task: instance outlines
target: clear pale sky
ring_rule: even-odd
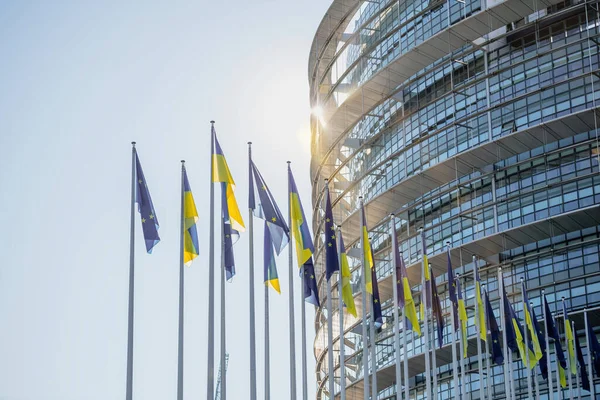
[[[2,1],[0,9],[0,400],[91,400],[124,399],[126,357],[131,141],[135,139],[160,223],[161,240],[152,255],[146,255],[142,240],[136,242],[135,400],[174,399],[176,394],[180,159],[186,159],[190,181],[199,211],[200,256],[186,272],[185,320],[185,399],[205,398],[206,373],[209,140],[209,120],[215,119],[220,141],[238,185],[237,195],[247,221],[247,141],[254,141],[253,156],[284,211],[286,207],[286,159],[291,161],[306,209],[310,214],[309,151],[309,110],[307,63],[312,37],[330,1],[163,1],[125,2],[109,1]],[[230,353],[228,399],[247,399],[249,387],[247,233],[235,246],[238,276],[227,287],[228,349]],[[288,347],[287,252],[277,261],[284,294],[271,297],[272,394],[275,399],[289,399]],[[258,396],[263,395],[263,343],[262,250],[256,253]],[[309,306],[309,398],[314,398],[313,311]],[[262,226],[256,222],[258,247],[262,247]],[[300,380],[300,341],[297,335],[298,376]],[[136,233],[141,238],[140,221],[136,214]],[[300,287],[299,277],[294,273],[296,295]]]

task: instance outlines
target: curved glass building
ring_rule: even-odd
[[[446,242],[450,243],[452,264],[465,286],[470,339],[466,386],[473,399],[479,399],[479,373],[475,352],[474,297],[472,256],[477,256],[482,281],[486,285],[496,316],[499,320],[498,267],[502,267],[506,291],[522,319],[520,279],[525,278],[536,315],[541,318],[541,290],[545,291],[552,311],[561,314],[561,300],[564,296],[587,355],[582,311],[587,307],[593,326],[600,326],[600,177],[599,173],[600,75],[600,5],[597,1],[573,0],[398,0],[334,0],[316,31],[309,59],[312,143],[311,173],[316,267],[323,306],[316,311],[314,353],[316,359],[317,399],[339,398],[341,381],[346,383],[346,399],[363,399],[363,341],[361,321],[361,269],[359,196],[363,197],[373,249],[385,324],[375,335],[377,399],[396,399],[395,357],[409,357],[410,398],[424,397],[423,338],[412,335],[397,355],[393,342],[390,213],[396,214],[394,228],[407,266],[415,300],[419,306],[422,254],[418,228],[424,228],[428,259],[433,268],[446,321],[444,346],[450,346],[450,308],[447,290]],[[341,377],[338,311],[338,274],[332,276],[333,347],[327,348],[328,338],[324,258],[324,180],[328,179],[336,224],[340,225],[350,261],[358,318],[344,315],[345,372]],[[438,399],[455,397],[450,354],[446,347],[437,350]],[[503,367],[493,366],[489,378],[493,399],[505,399]],[[517,398],[527,398],[525,370],[515,354],[513,377]],[[328,368],[334,368],[334,393],[329,393]],[[547,398],[547,383],[539,379],[542,398]],[[334,365],[327,365],[330,350],[334,356]]]

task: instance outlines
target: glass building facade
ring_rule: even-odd
[[[418,229],[424,229],[428,257],[434,271],[446,321],[444,347],[450,344],[450,308],[447,291],[446,243],[450,242],[452,266],[466,286],[470,341],[475,344],[473,266],[474,255],[496,315],[499,319],[498,267],[502,267],[506,291],[522,319],[520,279],[525,278],[536,315],[544,315],[540,306],[542,289],[560,320],[561,297],[565,298],[587,355],[582,311],[587,308],[592,324],[600,328],[600,182],[599,166],[600,36],[600,2],[577,0],[484,0],[378,1],[334,0],[318,28],[309,57],[312,145],[311,168],[315,257],[322,307],[316,310],[314,352],[316,358],[317,400],[339,398],[340,383],[345,380],[348,399],[363,399],[363,354],[362,317],[344,316],[345,377],[340,375],[340,333],[338,309],[338,275],[332,277],[333,348],[327,346],[328,335],[323,242],[324,186],[328,179],[336,223],[340,225],[349,256],[355,299],[361,299],[361,266],[359,197],[363,197],[373,249],[385,323],[376,334],[376,368],[378,399],[396,399],[395,357],[409,357],[411,398],[424,398],[423,338],[410,334],[406,348],[396,355],[393,332],[390,213],[397,215],[393,226],[408,270],[417,306],[420,302],[421,250]],[[452,368],[446,357],[437,357],[438,399],[455,398]],[[472,399],[479,399],[479,373],[476,354],[469,350],[467,386]],[[503,368],[494,366],[489,377],[492,399],[505,399]],[[527,399],[526,372],[521,361],[513,361],[513,377],[518,398]],[[549,396],[547,383],[539,378],[541,399],[558,398],[556,393]],[[334,368],[334,393],[329,393],[328,368]],[[334,353],[334,365],[328,365],[328,352]]]

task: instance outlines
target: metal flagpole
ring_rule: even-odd
[[[516,399],[516,380],[513,379],[514,375],[513,362],[513,355],[512,351],[509,351],[510,368],[510,372],[511,382],[510,380],[511,388],[511,399],[514,400]]]
[[[479,382],[480,398],[483,399],[484,397],[484,393],[483,366],[482,355],[481,334],[482,326],[481,328],[479,313],[480,313],[479,306],[479,298],[477,298],[477,293],[478,287],[480,291],[480,288],[478,278],[478,272],[477,259],[476,255],[472,255],[472,259],[474,266],[475,295],[475,320],[476,332],[477,354],[479,377]],[[481,293],[478,294],[481,296]]]
[[[214,186],[212,179],[214,172],[214,167],[212,159],[212,154],[215,145],[214,140],[214,119],[211,122],[211,149],[210,172],[210,185],[209,228],[209,285],[208,318],[207,327],[208,331],[207,352],[207,399],[212,399],[214,396],[214,312]]]
[[[557,356],[557,363],[556,374],[557,388],[559,400],[564,399],[564,394],[561,386],[560,379],[560,375],[558,359],[558,354]],[[555,314],[555,322],[556,320],[559,314]],[[555,342],[555,354],[556,352],[556,340]]]
[[[134,313],[134,272],[135,228],[135,212],[136,190],[136,142],[132,142],[132,176],[131,199],[130,239],[130,259],[129,282],[128,315],[128,330],[127,353],[127,367],[126,390],[126,400],[133,400],[133,345]]]
[[[500,320],[502,328],[503,354],[504,360],[504,364],[503,368],[504,372],[504,377],[505,395],[506,399],[510,399],[510,374],[509,376],[510,368],[510,361],[508,355],[508,350],[506,329],[507,329],[506,325],[504,301],[504,286],[502,273],[502,269],[498,267],[498,276],[500,299]]]
[[[582,387],[580,377],[580,373],[579,366],[576,366],[576,382],[578,389],[578,400],[581,400],[581,391]],[[576,338],[576,333],[575,326],[574,322],[571,324],[572,326],[573,337]]]
[[[346,387],[345,364],[345,345],[344,322],[344,306],[342,297],[343,285],[342,267],[341,266],[342,262],[341,247],[341,226],[337,226],[337,236],[336,241],[338,253],[338,259],[340,263],[340,267],[338,285],[338,295],[339,317],[340,333],[339,337],[340,357],[339,361],[340,369],[340,400],[346,400]]]
[[[335,394],[334,389],[334,367],[333,344],[333,320],[332,316],[333,308],[331,296],[332,296],[332,292],[330,279],[326,279],[327,301],[327,309],[328,313],[327,317],[328,333],[327,337],[328,341],[328,370],[329,398],[333,398]]]
[[[270,400],[270,343],[269,310],[269,289],[266,283],[264,289],[265,307],[265,332],[264,336],[265,340],[265,390],[265,400]]]
[[[460,392],[463,400],[466,400],[467,396],[467,386],[466,382],[467,380],[467,376],[464,353],[467,345],[468,347],[468,343],[465,343],[461,332],[459,339],[460,364],[460,377],[461,375],[460,384]],[[460,274],[457,273],[455,279],[460,280]],[[465,286],[464,281],[461,285],[463,289]],[[466,295],[462,296],[466,299]]]
[[[293,278],[294,274],[293,267],[293,247],[290,242],[289,248],[289,255],[288,259],[289,265],[289,318],[290,362],[290,400],[296,400],[297,393],[296,386],[296,371],[295,364],[296,366],[295,347],[295,320],[294,309],[293,286]],[[292,227],[291,214],[291,205],[290,196],[288,192],[288,225]],[[289,171],[291,161],[287,161]],[[288,189],[290,185],[288,174]],[[304,277],[304,271],[302,271],[301,276]],[[300,292],[303,293],[303,285]],[[302,299],[302,305],[304,305],[304,301]]]
[[[257,400],[256,385],[256,355],[255,322],[255,298],[254,285],[255,281],[254,270],[254,247],[253,224],[253,209],[249,207],[249,308],[250,330],[249,334],[250,340],[250,400]],[[248,142],[249,171],[249,175],[251,178],[252,171],[250,167],[252,159],[251,148],[252,142]],[[249,190],[253,190],[253,188],[249,188]]]
[[[394,214],[390,214],[390,231],[392,247],[391,257],[392,261],[392,272],[393,282],[392,286],[393,290],[393,300],[394,340],[395,362],[395,369],[396,389],[397,397],[401,397],[402,388],[401,375],[400,345],[399,340],[399,306],[397,285],[402,283],[397,273],[397,268],[399,267],[397,264],[396,252],[398,252],[398,247],[395,226],[395,218]]]
[[[301,288],[300,293],[301,299],[301,349],[302,353],[301,357],[302,363],[302,392],[303,400],[308,400],[307,375],[307,351],[306,328],[306,302],[304,298],[304,286],[306,277],[304,271],[302,271],[301,276]]]
[[[177,400],[183,400],[183,357],[184,335],[184,260],[183,262],[184,254],[184,183],[185,161],[181,161],[182,166],[181,183],[181,206],[180,229],[180,259],[179,282],[179,315],[178,338],[178,373],[177,396]]]
[[[533,377],[535,386],[536,400],[540,400],[540,396],[539,377],[537,371],[534,366],[533,373]],[[530,302],[530,309],[533,310],[533,306],[534,307],[532,302]]]
[[[225,368],[226,360],[226,315],[225,284],[226,280],[225,269],[225,245],[224,236],[222,233],[221,244],[221,291],[220,295],[221,321],[220,325],[221,329],[220,348],[221,352],[220,357],[221,382],[220,386],[221,390],[221,400],[226,400],[226,391],[227,387],[226,380],[226,366]]]
[[[433,308],[432,309],[430,323],[431,321],[431,328],[430,332],[431,336],[431,369],[433,376],[432,398],[437,399],[438,393],[437,363],[436,352],[436,337],[435,339],[436,332],[433,312]],[[431,277],[430,283],[432,287],[428,294],[428,303],[433,307],[433,285],[436,285],[435,277],[431,273]]]
[[[547,373],[548,379],[549,396],[550,398],[553,391],[552,373],[550,354],[550,347],[549,336],[550,332],[548,330],[547,321],[550,316],[546,314],[545,299],[545,292],[543,289],[541,292],[542,298],[544,301],[542,304],[543,314],[544,316],[545,334],[546,359],[547,367],[548,375]],[[559,390],[560,392],[560,387]]]
[[[486,363],[486,393],[488,399],[492,399],[492,395],[491,391],[492,387],[491,380],[490,358],[489,342],[492,338],[489,334],[489,323],[488,319],[487,310],[484,310],[485,323],[486,329],[486,339],[485,345]],[[483,303],[484,307],[487,307],[488,298],[486,297],[488,296],[484,285],[482,283],[482,294],[484,301]]]
[[[426,371],[425,375],[427,400],[433,400],[432,391],[430,375],[431,375],[430,358],[430,342],[428,310],[428,297],[425,280],[426,269],[425,260],[425,254],[422,254],[422,285],[423,291],[421,300],[423,304],[425,336],[424,344],[425,350],[424,354],[425,356],[425,367]],[[422,233],[424,228],[419,228],[419,236],[423,242],[424,240]],[[422,243],[422,250],[424,253],[425,247],[425,243]]]
[[[371,365],[371,385],[372,399],[377,399],[378,388],[377,379],[376,351],[376,336],[375,319],[373,301],[374,303],[374,296],[375,295],[371,294],[370,326],[371,356],[370,355]],[[373,280],[377,279],[376,274],[372,274]],[[371,284],[375,285],[376,281]],[[373,269],[375,269],[375,265],[373,265]],[[375,260],[372,261],[375,263]]]
[[[364,234],[361,231],[362,266],[361,280],[362,290],[362,343],[363,347],[362,351],[363,363],[363,390],[364,400],[369,400],[369,382],[368,359],[368,348],[369,340],[367,330],[366,319],[367,309],[366,305],[367,301],[366,282],[366,260]],[[359,199],[361,211],[361,220],[364,220],[364,205],[362,195]]]
[[[587,355],[588,373],[588,377],[590,384],[590,399],[595,399],[595,387],[593,375],[593,369],[591,353],[592,353],[591,338],[590,340],[589,332],[587,308],[584,308],[584,320],[586,336],[587,350],[588,348]]]
[[[523,312],[525,317],[524,319],[525,321],[524,338],[526,361],[525,367],[526,373],[528,398],[531,399],[533,398],[533,393],[531,381],[530,357],[529,350],[529,335],[526,314],[527,305],[525,301],[526,291],[523,277],[520,278],[521,283],[522,297],[522,302]]]
[[[452,332],[451,336],[452,356],[452,374],[455,393],[459,393],[458,365],[456,347],[456,332],[457,334],[455,323],[458,317],[456,314],[455,306],[452,303],[450,308],[451,312],[451,322]],[[448,240],[446,243],[448,255],[450,255],[450,243]],[[454,289],[456,296],[456,286]],[[454,272],[448,271],[452,274]],[[448,276],[448,281],[450,278]],[[460,398],[460,395],[457,397]]]
[[[403,381],[404,387],[404,400],[410,400],[409,381],[408,359],[407,344],[407,321],[406,308],[404,306],[402,316],[403,314],[403,332],[402,336],[403,344],[403,351],[404,383]],[[402,257],[402,253],[399,255]]]
[[[571,367],[572,369],[571,362],[571,357],[569,351],[569,345],[567,335],[567,331],[568,327],[567,320],[565,301],[565,297],[562,297],[563,313],[564,324],[565,334],[565,344],[566,344],[565,348],[567,351],[567,370],[569,394],[569,398],[573,400],[573,391],[572,380]]]

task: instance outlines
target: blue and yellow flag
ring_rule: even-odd
[[[291,230],[295,243],[298,266],[304,276],[304,300],[316,306],[320,306],[317,284],[312,257],[314,250],[313,242],[308,227],[309,221],[306,219],[295,181],[291,169],[288,164],[288,179],[289,185],[288,189],[289,195],[289,203],[291,214]]]
[[[505,319],[507,334],[508,347],[513,351],[518,351],[524,365],[526,365],[527,359],[527,353],[525,353],[526,347],[524,340],[524,333],[523,328],[507,296],[505,291],[503,295],[505,307]],[[534,368],[537,362],[535,358],[535,354],[530,343],[528,347],[529,355],[529,367],[530,369]]]
[[[211,129],[213,137],[214,146],[212,150],[212,182],[221,182],[226,183],[225,190],[225,204],[226,202],[231,228],[240,233],[246,230],[244,224],[234,193],[235,189],[235,183],[230,172],[228,165],[221,147],[216,136],[216,132],[213,125]]]
[[[284,217],[276,203],[272,194],[258,169],[252,160],[250,160],[249,189],[249,208],[253,210],[253,214],[257,217],[269,222],[268,227],[270,231],[273,245],[278,256],[289,242],[289,229]]]
[[[467,358],[468,343],[467,326],[468,319],[466,310],[465,301],[462,292],[461,288],[460,279],[456,279],[455,283],[456,287],[458,307],[458,315],[460,322],[460,328],[461,336],[463,343],[463,358]]]
[[[428,310],[432,309],[432,299],[431,276],[427,253],[425,237],[425,232],[424,229],[421,233],[422,253],[422,257],[423,275],[424,283],[422,287],[421,309],[423,304],[423,298],[427,299],[426,303]],[[424,312],[424,310],[421,311]]]
[[[351,278],[352,276],[345,247],[341,233],[340,234],[340,262],[341,266],[342,286],[342,296],[343,302],[348,312],[355,317],[357,317],[357,313],[353,296],[351,284]]]
[[[333,219],[333,214],[331,202],[328,188],[326,188],[325,195],[325,213],[324,236],[324,241],[326,257],[326,279],[329,280],[335,271],[339,271],[339,263],[336,242],[335,225]]]
[[[565,324],[567,344],[567,352],[569,359],[568,365],[570,368],[570,372],[573,376],[577,374],[577,369],[575,351],[575,340],[573,334],[571,322],[568,315],[564,299],[563,300],[563,316],[565,320]]]
[[[530,313],[534,328],[536,332],[537,339],[539,343],[542,356],[539,361],[540,370],[544,379],[547,379],[547,373],[548,375],[547,366],[547,351],[545,341],[545,337],[542,331],[534,309],[530,304]]]
[[[557,362],[558,366],[560,383],[563,388],[567,388],[566,372],[567,364],[564,352],[561,343],[559,334],[549,306],[545,296],[543,296],[545,312],[545,317],[546,330],[548,333],[549,337],[553,338],[555,343],[555,350],[557,358]]]
[[[485,341],[487,340],[487,328],[485,325],[485,313],[482,295],[481,284],[481,280],[478,268],[477,262],[475,259],[474,266],[475,294],[475,299],[477,303],[479,316],[475,316],[475,321],[479,326],[480,334],[480,338]]]
[[[589,392],[591,388],[590,387],[590,381],[588,375],[586,366],[586,362],[583,355],[579,338],[577,334],[574,335],[575,340],[575,344],[578,366],[579,364],[580,371],[581,387],[585,390]]]
[[[454,332],[459,331],[460,327],[459,320],[459,309],[457,291],[457,285],[455,277],[452,269],[451,260],[450,249],[448,246],[447,253],[447,264],[448,284],[448,288],[450,304],[453,309],[454,318],[453,322]]]
[[[135,201],[138,206],[138,212],[140,213],[145,244],[148,253],[151,253],[153,248],[160,240],[159,233],[158,235],[159,224],[153,205],[146,181],[139,159],[136,148],[133,149],[135,155],[136,169]]]
[[[265,221],[264,232],[264,281],[266,285],[270,286],[279,293],[281,293],[275,259],[273,250],[274,248],[271,235],[271,231],[268,226],[269,222]]]
[[[538,338],[538,334],[535,328],[532,315],[532,310],[530,306],[528,298],[524,280],[522,283],[522,288],[524,307],[525,322],[529,333],[528,336],[528,346],[533,349],[533,359],[530,353],[530,364],[536,365],[538,361],[542,359],[543,354],[541,348],[540,342]]]
[[[224,265],[226,272],[226,279],[231,280],[235,274],[235,263],[233,249],[233,245],[239,237],[239,232],[231,227],[232,221],[229,215],[229,212],[227,200],[227,183],[221,181],[222,192],[221,190],[222,198],[222,226],[224,253]]]
[[[437,334],[438,342],[438,346],[441,348],[443,344],[443,338],[445,322],[443,317],[441,303],[438,294],[437,290],[437,286],[435,282],[435,277],[431,268],[429,265],[431,279],[432,301],[433,316],[435,317],[436,321]]]
[[[192,193],[189,183],[185,166],[182,166],[183,182],[183,205],[184,239],[184,263],[186,266],[190,266],[193,259],[197,257],[199,253],[198,239],[197,232],[196,223],[198,220],[198,214]]]
[[[362,228],[361,228],[364,247],[363,252],[364,256],[363,269],[363,273],[365,277],[365,288],[366,292],[372,294],[373,292],[372,277],[370,272],[374,267],[374,261],[367,228],[365,214],[364,205],[362,205],[361,214],[362,212]]]
[[[398,304],[403,304],[403,308],[406,319],[407,327],[412,330],[420,336],[421,334],[419,319],[418,318],[415,303],[413,298],[410,284],[408,278],[405,262],[401,254],[397,253],[399,260],[399,271],[397,271],[398,277],[400,277],[401,285],[397,282],[397,287],[402,286],[403,302]],[[397,241],[395,247],[397,250]]]
[[[487,325],[489,329],[491,341],[491,355],[493,362],[497,365],[503,364],[504,360],[502,350],[500,344],[500,332],[491,304],[487,295],[485,297],[485,304],[487,316]]]
[[[587,323],[587,335],[589,342],[588,342],[590,347],[588,349],[591,353],[592,364],[591,369],[593,367],[597,377],[600,378],[600,344],[594,332],[594,329],[591,324]],[[587,319],[587,313],[586,316]]]

